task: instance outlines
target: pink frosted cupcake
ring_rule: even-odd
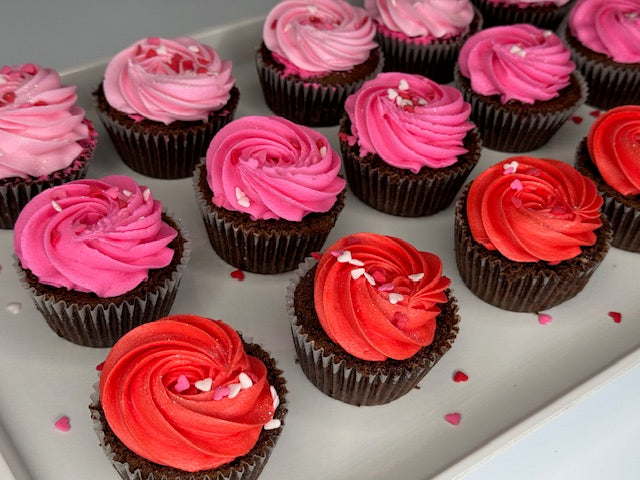
[[[188,37],[169,39],[151,37],[140,40],[117,54],[107,65],[103,81],[94,94],[101,119],[121,159],[132,169],[147,176],[166,179],[190,177],[216,132],[232,119],[239,100],[239,93],[231,72],[231,62],[222,60],[214,49]]]
[[[373,77],[383,68],[383,57],[375,40],[375,26],[363,9],[351,5],[344,0],[283,0],[276,5],[266,17],[263,30],[263,42],[256,53],[256,64],[265,100],[269,108],[276,114],[298,123],[311,126],[335,125],[339,122],[346,97],[357,89],[366,80]]]
[[[21,210],[29,200],[47,188],[84,177],[95,148],[97,136],[90,121],[85,118],[85,111],[77,105],[76,86],[63,86],[57,71],[32,64],[0,67],[0,228],[12,229]]]
[[[321,249],[344,204],[345,181],[338,176],[341,164],[340,158],[323,135],[310,128],[298,125],[281,117],[246,116],[236,120],[225,126],[213,140],[207,152],[206,161],[198,166],[194,176],[194,188],[212,247],[225,262],[243,270],[259,273],[278,273],[295,269],[306,256]]]
[[[571,50],[573,60],[584,77],[589,87],[588,104],[601,109],[608,109],[616,106],[640,103],[640,0],[580,0],[572,9],[567,21],[561,27],[561,35]]]
[[[454,65],[460,48],[468,36],[480,30],[483,24],[481,14],[475,10],[469,0],[365,0],[365,8],[375,23],[377,30],[377,40],[381,47],[385,58],[384,70],[390,72],[403,72],[423,75],[439,83],[447,83],[453,80]]]
[[[18,275],[50,327],[60,336],[77,344],[96,347],[112,346],[126,331],[167,314],[172,306],[190,251],[190,242],[176,221],[162,212],[162,204],[153,198],[151,191],[125,176],[110,176],[97,180],[78,180],[48,189],[35,197],[25,206],[15,225],[14,243]]]
[[[475,6],[479,9],[483,16],[485,21],[485,27],[523,23],[529,23],[541,28],[553,30],[560,24],[569,11],[575,0],[472,0]]]
[[[586,99],[587,91],[586,84],[571,59],[569,50],[554,33],[527,24],[487,28],[470,37],[461,49],[455,73],[456,86],[462,91],[465,98],[472,106],[472,118],[478,128],[485,147],[506,152],[524,152],[534,150],[546,144],[569,117]]]
[[[390,72],[381,74],[369,81],[347,99],[345,106],[346,113],[342,120],[339,134],[344,166],[351,191],[364,202],[380,211],[398,216],[422,216],[436,213],[449,205],[480,158],[481,144],[478,132],[469,120],[471,108],[456,88],[440,85],[423,76]]]

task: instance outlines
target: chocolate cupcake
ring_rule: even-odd
[[[501,25],[508,25],[520,23],[529,23],[543,29],[555,30],[568,13],[575,0],[471,0],[475,6],[479,9],[485,20],[485,28]]]
[[[287,303],[293,340],[300,366],[307,377],[320,391],[335,399],[358,406],[369,406],[389,403],[410,392],[449,349],[457,336],[459,319],[456,302],[448,288],[451,281],[442,275],[442,263],[436,255],[419,251],[401,239],[370,233],[359,233],[342,238],[329,248],[318,263],[310,257],[298,269],[287,290]]]
[[[231,74],[231,61],[223,61],[214,49],[186,36],[172,39],[145,38],[122,50],[108,64],[103,81],[94,93],[99,115],[119,155],[125,164],[137,172],[154,178],[171,179],[190,177],[217,131],[232,119],[239,100],[239,91],[234,85],[235,81]]]

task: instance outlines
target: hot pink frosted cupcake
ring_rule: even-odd
[[[85,111],[77,105],[76,87],[63,85],[57,72],[52,69],[33,64],[0,67],[0,228],[11,229],[22,209],[30,199],[47,188],[77,179],[84,178],[96,144],[96,134],[90,121],[85,118]]]
[[[572,9],[567,21],[561,27],[561,35],[571,50],[572,57],[589,86],[588,104],[601,109],[608,109],[619,105],[640,104],[640,0],[580,0]]]
[[[469,120],[471,108],[456,88],[440,85],[425,77],[410,74],[389,72],[381,74],[366,83],[347,100],[339,134],[345,170],[350,188],[357,197],[372,207],[389,214],[403,216],[421,216],[436,213],[449,205],[479,159],[481,146],[478,132]]]
[[[298,125],[281,117],[247,116],[234,121],[222,129],[212,142],[207,152],[206,162],[199,165],[194,177],[194,188],[212,247],[224,261],[243,270],[259,273],[276,273],[293,270],[306,256],[321,249],[344,204],[345,181],[338,176],[341,164],[339,156],[323,135],[310,128]]]
[[[78,180],[45,190],[26,205],[16,222],[14,236],[16,267],[21,281],[49,325],[60,336],[79,345],[99,347],[111,346],[126,332],[136,326],[156,319],[167,314],[172,306],[183,271],[189,258],[190,242],[178,223],[163,212],[161,203],[153,198],[151,191],[125,176],[110,176],[97,180]]]
[[[390,72],[403,72],[423,75],[439,83],[447,83],[453,80],[453,70],[460,47],[468,36],[480,30],[483,24],[481,14],[475,10],[469,0],[365,0],[365,8],[377,27],[377,39],[383,51],[385,59],[384,70]]]
[[[560,24],[569,11],[575,0],[471,0],[474,4],[481,12],[485,20],[485,27],[489,27],[499,25],[507,25],[521,23],[529,23],[541,28],[553,30]]]
[[[94,93],[101,119],[120,157],[132,169],[147,176],[170,179],[189,177],[217,131],[232,119],[239,100],[239,93],[231,72],[231,62],[222,60],[214,49],[188,37],[168,39],[152,37],[140,40],[117,54],[107,65],[103,82]]]
[[[373,77],[383,68],[383,57],[375,40],[375,26],[363,9],[355,7],[343,0],[283,0],[276,5],[266,17],[263,30],[263,44],[257,49],[256,60],[258,74],[267,105],[276,114],[298,123],[311,126],[335,125],[339,122],[346,97],[357,89],[366,80]]]
[[[496,150],[511,152],[522,152],[534,150],[546,144],[569,117],[585,100],[587,93],[586,85],[571,59],[569,50],[553,32],[525,24],[487,28],[470,37],[461,49],[455,74],[456,86],[462,91],[465,98],[472,106],[472,118],[480,131],[484,146]]]

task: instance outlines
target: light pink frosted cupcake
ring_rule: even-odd
[[[471,108],[456,88],[440,85],[425,77],[410,74],[389,72],[381,74],[366,83],[354,94],[347,99],[345,106],[346,113],[342,120],[339,134],[344,166],[351,191],[359,198],[372,207],[389,214],[403,216],[421,216],[436,213],[449,205],[479,159],[481,144],[478,132],[469,120]]]
[[[377,39],[383,51],[385,59],[384,70],[390,72],[403,72],[423,75],[439,83],[447,83],[453,80],[453,71],[458,52],[467,37],[481,29],[483,24],[481,14],[474,10],[470,0],[365,0],[365,8],[377,27]]]
[[[11,229],[22,209],[31,198],[47,188],[77,179],[84,178],[96,144],[97,136],[90,121],[85,118],[85,111],[77,105],[76,86],[64,86],[57,72],[52,69],[33,64],[0,67],[0,228]]]
[[[364,10],[353,6],[344,0],[283,0],[276,5],[266,17],[263,29],[263,41],[256,54],[256,64],[265,100],[269,108],[276,114],[298,123],[311,126],[335,125],[339,122],[346,97],[357,89],[366,80],[373,77],[383,68],[383,57],[375,40],[375,26]]]
[[[472,0],[475,5],[481,12],[485,20],[485,27],[489,27],[499,25],[507,25],[521,23],[528,23],[544,29],[555,29],[562,21],[569,11],[575,0]]]
[[[153,37],[140,40],[118,53],[107,65],[103,81],[94,94],[101,119],[120,157],[133,170],[148,176],[167,179],[189,177],[217,131],[232,119],[239,100],[239,93],[231,72],[231,62],[222,60],[213,48],[188,37],[168,39]]]

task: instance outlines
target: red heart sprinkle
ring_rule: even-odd
[[[2,95],[2,98],[5,102],[10,103],[14,102],[16,97],[15,92],[11,91],[7,92]]]
[[[102,371],[105,363],[106,362],[102,362],[96,366],[96,371]]]
[[[244,274],[242,270],[236,269],[238,270],[235,270],[230,273],[231,277],[236,279],[239,281],[243,281],[245,277],[244,278]]]
[[[460,422],[461,418],[461,414],[456,412],[457,413],[450,413],[445,415],[444,417],[446,421],[452,425],[457,426]]]
[[[612,318],[615,323],[621,323],[622,318],[622,314],[620,312],[616,312],[612,311],[607,313]]]
[[[309,255],[311,255],[311,257],[319,261],[322,257],[322,254],[319,252],[313,252]]]
[[[469,379],[468,375],[461,371],[456,371],[456,372],[453,377],[454,382],[458,382],[457,383],[461,382],[465,382]]]
[[[570,117],[572,121],[576,124],[578,124],[582,123],[583,119],[582,117],[577,115],[574,115]]]
[[[600,113],[601,113],[600,110],[594,110],[589,113],[589,114],[594,117],[599,117]]]
[[[54,427],[58,430],[63,432],[67,432],[71,429],[70,420],[68,416],[62,416],[54,423]]]

